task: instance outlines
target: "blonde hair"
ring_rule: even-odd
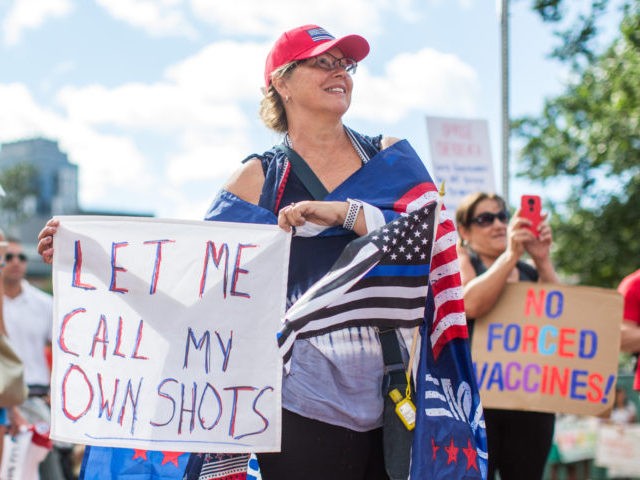
[[[299,61],[294,61],[277,68],[271,75],[272,81],[266,90],[262,90],[264,95],[260,103],[259,115],[264,124],[269,128],[279,133],[286,133],[288,130],[288,124],[283,99],[274,86],[273,79],[288,77],[296,66],[299,64]]]

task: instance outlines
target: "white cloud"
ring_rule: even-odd
[[[350,33],[375,34],[381,31],[385,17],[385,12],[399,14],[401,10],[406,10],[412,4],[412,0],[401,0],[393,2],[389,0],[326,0],[319,2],[305,2],[297,0],[271,0],[267,3],[263,0],[235,0],[232,8],[228,2],[205,0],[191,0],[191,5],[196,16],[200,19],[220,27],[223,32],[235,34],[250,34],[264,36],[271,38],[288,29],[308,23],[316,23],[324,27],[333,34],[337,36]]]
[[[260,90],[262,83],[264,64],[270,45],[250,42],[243,43],[230,41],[222,41],[208,45],[199,52],[168,68],[165,73],[166,78],[174,82],[182,88],[193,92],[205,99],[219,100],[224,99],[250,99],[257,102],[261,95]]]
[[[139,149],[132,138],[123,136],[101,134],[96,131],[79,124],[71,124],[63,127],[60,132],[52,137],[60,139],[60,146],[62,150],[68,153],[71,161],[78,164],[80,168],[80,183],[82,187],[80,197],[82,205],[101,203],[108,205],[126,192],[130,193],[134,191],[152,193],[152,171],[144,155]]]
[[[156,36],[183,36],[191,38],[195,37],[196,31],[185,17],[183,6],[183,0],[96,0],[96,2],[115,18],[126,22],[135,27],[141,28],[150,34]]]
[[[0,86],[0,143],[41,136],[58,140],[61,148],[69,157],[71,162],[79,165],[81,180],[81,203],[85,204],[100,201],[107,197],[115,190],[127,185],[138,189],[145,188],[145,178],[148,178],[146,159],[135,145],[133,140],[127,137],[101,134],[82,123],[73,121],[38,105],[24,85],[14,83]]]
[[[459,115],[463,116],[476,114],[479,86],[476,72],[454,55],[441,53],[430,48],[426,48],[414,53],[403,53],[393,58],[385,67],[383,76],[372,76],[364,65],[360,67],[355,78],[354,99],[350,114],[354,118],[375,118],[379,121],[390,123],[396,122],[413,111],[426,111],[436,114]]]
[[[98,126],[107,126],[163,133],[181,131],[187,128],[239,128],[246,125],[246,119],[240,108],[231,100],[217,102],[205,101],[196,93],[172,84],[128,84],[111,89],[100,85],[84,87],[67,87],[61,90],[57,97],[58,102],[66,111],[72,121]]]
[[[24,85],[17,83],[0,84],[0,120],[0,138],[4,141],[11,141],[26,137],[31,137],[48,134],[51,127],[62,122],[62,118],[40,107],[34,100],[29,91]]]
[[[12,5],[2,24],[4,44],[13,45],[19,43],[25,29],[34,29],[40,27],[48,18],[63,17],[69,14],[72,10],[73,6],[71,0],[14,0]]]
[[[205,177],[223,182],[240,166],[239,160],[247,156],[247,146],[250,142],[244,131],[238,131],[229,136],[214,132],[208,134],[204,132],[189,132],[185,134],[181,142],[181,151],[168,157],[168,165],[166,171],[167,177],[171,185],[181,186],[190,181],[201,180]]]
[[[257,106],[260,98],[263,59],[268,46],[252,43],[219,42],[208,46],[192,56],[167,68],[162,82],[149,84],[131,83],[111,88],[100,85],[62,88],[57,96],[57,103],[64,108],[72,120],[93,125],[108,125],[124,128],[163,132],[181,132],[187,130],[234,130],[246,128],[248,121],[239,103],[246,100]]]

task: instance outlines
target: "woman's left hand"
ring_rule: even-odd
[[[308,221],[323,226],[338,226],[343,224],[348,208],[348,202],[332,201],[303,201],[301,202],[293,203],[281,209],[278,215],[278,225],[287,232],[291,231],[291,227],[299,227],[303,225]]]

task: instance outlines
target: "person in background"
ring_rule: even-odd
[[[50,415],[49,394],[50,374],[45,355],[45,348],[51,344],[53,305],[51,296],[26,282],[27,258],[20,240],[9,238],[6,256],[6,264],[3,272],[4,302],[3,309],[5,326],[12,345],[24,363],[24,378],[29,390],[29,397],[21,406],[10,411],[11,429],[15,431],[22,426],[45,422],[50,426]],[[40,465],[40,474],[42,479],[61,480],[65,478],[62,469],[58,451],[54,448]]]
[[[0,335],[6,336],[7,334],[4,323],[3,314],[3,295],[4,291],[3,282],[3,272],[6,262],[5,258],[6,244],[4,233],[0,229],[0,309]],[[7,412],[7,408],[0,405],[0,470],[2,466],[2,459],[4,443],[4,437],[7,431],[8,419]]]
[[[627,391],[623,386],[617,386],[616,388],[613,408],[609,416],[609,421],[616,424],[622,425],[634,423],[637,421],[637,412],[636,407],[632,401],[628,398]]]
[[[622,279],[618,287],[618,292],[622,295],[624,299],[623,320],[621,328],[621,350],[627,352],[635,354],[637,358],[640,353],[640,268]],[[636,361],[636,370],[633,385],[634,390],[640,390],[640,362]]]
[[[0,229],[0,335],[8,336],[4,320],[3,308],[4,298],[4,291],[3,272],[6,265],[6,257],[5,257],[8,244],[5,238],[4,232]],[[2,467],[2,459],[4,447],[4,439],[6,434],[9,433],[9,428],[11,425],[9,418],[14,418],[17,414],[17,407],[14,406],[8,407],[0,405],[0,471]]]
[[[552,235],[549,225],[545,222],[540,223],[537,237],[526,227],[531,222],[517,214],[511,219],[505,202],[500,196],[491,193],[480,192],[469,195],[462,200],[456,212],[456,221],[460,239],[459,252],[460,269],[464,291],[464,304],[471,338],[473,331],[474,320],[483,316],[493,308],[507,283],[522,281],[558,283],[558,278],[550,258]],[[493,480],[498,473],[501,480],[540,480],[543,475],[546,461],[552,444],[555,415],[550,413],[491,409],[484,409],[489,454],[488,479]],[[534,266],[520,260],[525,253],[529,254]]]

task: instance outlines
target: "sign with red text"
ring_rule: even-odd
[[[470,193],[479,191],[490,192],[495,192],[494,170],[489,138],[488,121],[479,119],[464,119],[433,117],[427,117],[427,126],[430,148],[431,160],[438,183],[444,180],[447,199],[447,209],[455,211],[461,199]]]
[[[637,478],[640,474],[640,425],[636,424],[620,425],[606,424],[602,424],[599,429],[596,447],[595,464],[601,467],[606,467],[608,470],[608,478]]]
[[[617,291],[600,288],[521,282],[507,285],[495,307],[484,317],[476,320],[473,333],[472,358],[483,407],[592,415],[597,415],[609,409],[613,404],[618,363],[623,301]]]
[[[117,217],[62,217],[54,242],[53,282],[54,298],[52,397],[52,437],[58,440],[95,445],[169,451],[262,452],[280,449],[282,360],[278,350],[276,336],[285,307],[290,236],[276,226]]]

